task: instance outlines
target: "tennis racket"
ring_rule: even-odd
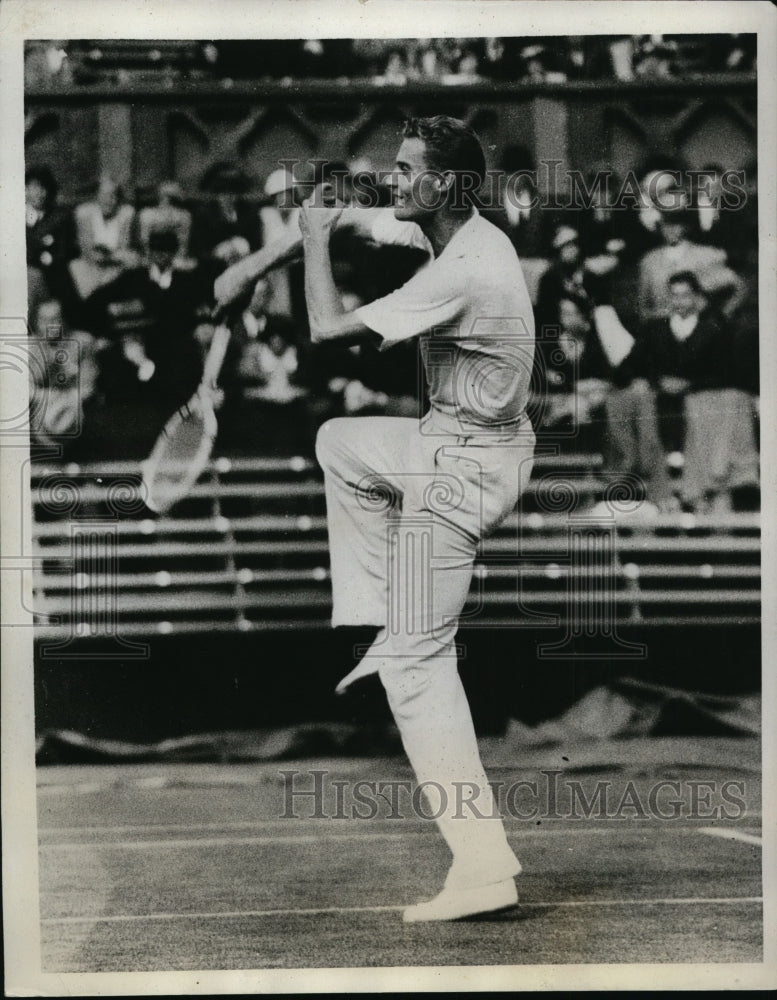
[[[146,504],[154,513],[163,514],[187,494],[207,465],[218,430],[218,425],[213,404],[213,398],[231,334],[229,328],[222,322],[215,330],[206,359],[201,383],[191,398],[172,415],[160,433],[150,455],[142,465],[144,495]]]

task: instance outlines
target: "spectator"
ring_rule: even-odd
[[[218,162],[208,169],[202,179],[200,187],[208,194],[208,199],[196,212],[193,222],[191,249],[193,255],[215,275],[229,265],[245,256],[258,245],[258,233],[254,211],[242,198],[249,187],[249,178],[239,169],[227,162]]]
[[[65,335],[65,324],[62,306],[59,300],[49,299],[42,302],[37,309],[33,335],[40,341],[53,341]]]
[[[522,74],[522,61],[521,52],[525,45],[524,39],[517,37],[506,37],[504,38],[488,38],[483,40],[484,46],[484,55],[481,61],[481,71],[484,76],[499,82],[512,82]]]
[[[266,245],[289,231],[298,231],[300,207],[303,200],[312,192],[314,179],[312,170],[305,164],[297,163],[293,172],[282,167],[272,172],[265,181],[264,192],[268,202],[259,212],[261,246]],[[299,325],[306,321],[302,272],[299,264],[275,270],[269,277],[270,296],[267,306],[267,312],[295,320]]]
[[[126,269],[137,266],[141,258],[133,246],[135,209],[124,201],[121,187],[107,175],[100,180],[95,201],[81,204],[76,209],[76,225],[80,257],[71,263],[70,270],[78,294],[83,301],[99,287],[115,279]]]
[[[679,503],[673,494],[667,468],[666,457],[659,430],[656,389],[634,366],[639,354],[635,344],[635,339],[621,323],[619,312],[609,304],[602,304],[594,308],[594,323],[609,372],[608,377],[610,383],[605,400],[606,426],[604,454],[604,469],[613,483],[625,475],[631,483],[636,475],[641,481],[642,497],[661,511],[670,513],[679,509]]]
[[[57,205],[58,185],[50,169],[44,166],[32,166],[25,172],[26,228],[26,250],[28,277],[29,315],[34,316],[41,301],[51,294],[66,303],[73,295],[67,268],[68,263],[75,255],[74,227],[71,213],[66,209]]]
[[[154,397],[163,419],[186,401],[197,386],[202,372],[201,350],[194,334],[198,319],[205,309],[210,286],[197,270],[180,271],[174,265],[178,244],[176,233],[168,230],[154,231],[149,234],[149,262],[145,265],[130,269],[94,293],[87,304],[92,329],[114,339],[124,359],[135,365],[137,380],[148,385],[149,393]]]
[[[389,52],[385,67],[382,76],[378,77],[379,81],[396,85],[404,85],[412,73],[404,52],[398,49]]]
[[[752,395],[756,406],[760,390],[759,353],[759,294],[757,274],[747,275],[745,283],[745,293],[736,311],[731,317],[732,335],[732,347],[734,358],[736,384]]]
[[[73,83],[73,75],[67,51],[68,42],[59,40],[45,41],[30,41],[25,44],[24,73],[24,84],[26,89],[41,87],[49,87],[53,84],[68,86]]]
[[[669,277],[679,271],[691,271],[707,293],[726,296],[724,311],[729,311],[735,307],[743,291],[743,285],[738,275],[727,266],[725,251],[719,248],[697,244],[688,240],[687,235],[689,221],[685,208],[666,208],[661,214],[659,226],[662,245],[646,253],[640,262],[638,297],[640,318],[644,321],[668,317],[670,310]]]
[[[268,281],[261,280],[256,284],[251,301],[234,325],[220,381],[224,395],[219,442],[220,449],[248,454],[263,453],[308,453],[312,450],[313,434],[306,403],[307,389],[301,384],[299,360],[292,326],[285,318],[267,314],[270,293]]]
[[[568,45],[565,62],[565,70],[568,79],[600,79],[613,75],[613,59],[612,55],[613,37],[609,35],[604,37],[580,36],[569,36],[567,41]]]
[[[592,166],[586,173],[584,179],[585,190],[591,194],[575,214],[575,224],[579,232],[581,252],[587,258],[610,255],[619,260],[630,255],[629,214],[615,206],[617,193],[620,189],[620,182],[605,162]]]
[[[520,56],[523,66],[523,79],[530,82],[541,83],[557,83],[566,81],[566,75],[559,66],[563,56],[558,50],[558,41],[554,48],[539,44],[533,44],[522,49]]]
[[[609,385],[610,369],[592,319],[590,301],[586,298],[566,294],[559,302],[559,330],[552,349],[546,352],[545,381],[548,388],[540,435],[563,447],[586,453],[600,453],[603,447],[604,407]]]
[[[650,35],[648,36],[637,36],[632,62],[634,74],[639,78],[655,80],[672,78],[675,74],[675,62],[677,51],[677,44],[666,39],[661,35]]]
[[[590,298],[595,284],[595,275],[588,269],[581,252],[579,236],[576,230],[567,225],[558,225],[552,240],[554,258],[551,265],[540,278],[535,314],[538,328],[542,331],[543,337],[558,326],[560,302],[565,297]]]
[[[192,224],[192,217],[190,212],[182,206],[183,196],[180,186],[174,181],[162,181],[158,188],[156,205],[143,208],[138,214],[139,241],[145,254],[149,256],[149,234],[155,230],[169,230],[177,235],[179,250],[175,262],[177,268],[192,267],[194,263],[189,257],[189,247]]]
[[[542,401],[553,389],[547,382],[547,374],[552,370],[551,355],[557,348],[560,318],[560,307],[562,299],[571,297],[583,300],[588,298],[585,286],[585,276],[577,232],[569,226],[562,225],[557,228],[552,241],[554,256],[552,263],[540,276],[535,306],[536,342],[532,380],[533,393],[529,406],[530,417],[536,426],[542,418]]]
[[[696,220],[692,230],[698,243],[724,249],[733,267],[739,268],[747,267],[748,243],[757,244],[757,225],[753,229],[748,225],[752,208],[747,201],[741,206],[735,203],[727,206],[723,182],[725,171],[719,164],[707,164],[702,169],[705,176],[699,187],[696,202],[691,208]]]
[[[423,387],[419,385],[419,359],[416,344],[397,344],[388,355],[373,344],[365,343],[350,348],[334,345],[317,345],[315,351],[316,377],[323,373],[327,378],[327,389],[331,395],[328,406],[322,407],[317,400],[318,409],[328,417],[340,415],[378,415],[411,417],[418,418],[423,410],[418,396]],[[360,302],[360,298],[346,294],[342,300]]]
[[[633,63],[635,51],[635,41],[634,36],[611,36],[608,42],[611,74],[620,81],[629,82],[634,79],[634,68]]]
[[[741,360],[735,357],[731,332],[725,320],[711,308],[700,281],[692,271],[680,271],[669,277],[669,316],[655,319],[648,324],[627,361],[627,365],[637,376],[646,378],[659,394],[659,409],[676,416],[680,412],[684,426],[680,444],[685,456],[681,498],[687,508],[702,512],[730,510],[732,490],[758,486],[758,458],[754,435],[752,405],[740,378]]]
[[[731,319],[732,326],[731,349],[733,355],[732,378],[735,383],[747,396],[748,403],[755,420],[756,446],[758,446],[760,409],[759,332],[759,299],[757,273],[746,279],[746,292],[740,305]],[[731,487],[733,507],[738,510],[757,510],[760,502],[758,487]]]
[[[547,209],[541,207],[535,180],[536,174],[533,157],[525,146],[511,145],[504,148],[501,164],[500,187],[497,200],[495,190],[483,212],[484,216],[507,234],[520,257],[532,301],[536,304],[540,279],[550,265],[547,256],[552,234],[552,219]],[[492,207],[495,202],[499,207]]]
[[[97,341],[86,332],[73,330],[65,326],[61,305],[57,300],[49,300],[41,304],[36,319],[36,337],[30,347],[33,360],[30,365],[30,431],[33,444],[57,447],[60,458],[79,461],[91,458],[94,427],[92,412],[96,394],[99,370]]]
[[[759,241],[758,208],[758,172],[757,161],[752,161],[744,166],[744,201],[734,209],[722,212],[730,219],[731,238],[726,248],[730,264],[734,269],[743,274],[746,281],[751,275],[756,275],[758,270],[758,245]]]
[[[455,74],[453,76],[456,82],[475,82],[481,79],[480,70],[480,61],[477,50],[474,46],[466,46],[463,50],[456,66]]]
[[[751,72],[755,69],[756,59],[756,36],[752,34],[717,34],[709,36],[706,40],[706,64],[705,69],[710,72]]]
[[[351,170],[345,161],[330,160],[323,165],[320,178],[320,183],[331,185],[337,199],[347,205],[351,205],[354,195],[353,178]]]
[[[629,206],[626,213],[626,218],[630,224],[631,240],[634,252],[640,256],[650,250],[662,245],[661,228],[662,212],[668,207],[683,203],[684,194],[678,189],[679,179],[682,175],[683,165],[678,161],[673,161],[661,156],[653,159],[651,165],[646,167],[639,185],[639,205],[634,209]]]

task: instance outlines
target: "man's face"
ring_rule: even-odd
[[[686,282],[677,282],[670,285],[670,304],[672,313],[684,318],[700,311],[700,298],[692,287]]]
[[[268,341],[268,345],[273,354],[279,357],[283,354],[287,347],[287,344],[284,338],[278,333],[273,333]]]
[[[574,267],[578,264],[580,257],[580,249],[577,241],[571,241],[564,244],[559,250],[559,257],[562,264],[568,267]]]
[[[441,183],[441,175],[430,168],[427,161],[425,144],[423,140],[416,138],[405,138],[398,151],[395,168],[388,180],[391,189],[394,208],[394,214],[397,219],[419,222],[433,214],[441,207],[445,200],[445,191]]]
[[[55,301],[51,301],[42,303],[39,308],[37,318],[37,331],[39,336],[44,339],[51,335],[56,335],[62,333],[62,314],[59,302]]]

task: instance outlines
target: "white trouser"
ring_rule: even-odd
[[[400,418],[369,417],[331,419],[318,432],[317,455],[325,474],[333,596],[333,625],[383,625],[367,656],[373,658],[419,785],[428,782],[428,807],[453,853],[453,863],[446,884],[461,888],[498,882],[519,873],[521,867],[508,844],[480,758],[470,710],[458,672],[454,638],[471,583],[473,563],[479,541],[513,509],[531,474],[535,438],[528,422],[511,439],[433,434],[431,422]]]
[[[757,486],[759,481],[759,458],[755,435],[752,397],[742,390],[734,388],[692,391],[685,396],[685,462],[682,486],[683,499],[692,504],[698,504],[708,492],[727,494],[733,488],[744,486]]]

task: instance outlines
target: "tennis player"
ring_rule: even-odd
[[[458,672],[454,638],[471,583],[474,559],[480,543],[514,508],[531,474],[535,438],[526,410],[534,348],[533,310],[518,258],[508,238],[480,215],[470,198],[482,184],[486,164],[479,140],[467,124],[446,116],[408,120],[391,179],[394,220],[429,248],[430,262],[395,293],[346,313],[333,279],[329,240],[343,210],[310,198],[303,206],[300,221],[304,248],[306,298],[314,343],[376,336],[384,347],[418,336],[428,382],[430,409],[422,419],[375,417],[334,419],[321,426],[316,452],[325,475],[333,594],[333,625],[378,625],[380,632],[361,663],[339,684],[339,690],[367,672],[378,672],[410,761],[453,859],[441,893],[404,911],[404,921],[450,920],[513,906],[518,899],[514,879],[522,867],[510,847],[480,757],[468,702]]]

